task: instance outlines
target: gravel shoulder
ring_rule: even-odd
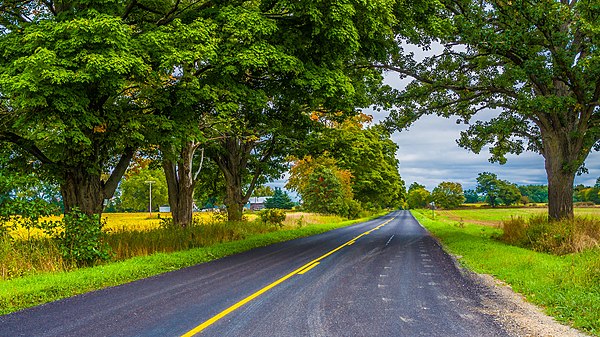
[[[502,281],[496,279],[491,275],[475,273],[466,269],[456,262],[456,257],[451,254],[458,268],[468,277],[485,290],[482,294],[482,303],[485,313],[492,316],[505,330],[515,337],[587,337],[590,336],[557,321],[552,317],[545,314],[541,308],[531,303],[527,302],[521,294],[514,292],[510,286]]]

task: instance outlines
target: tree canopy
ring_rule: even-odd
[[[584,162],[591,150],[600,148],[600,38],[600,13],[596,4],[589,1],[483,1],[461,0],[457,1],[441,1],[437,14],[447,25],[430,35],[444,46],[443,53],[418,62],[402,56],[381,66],[396,71],[403,77],[410,76],[416,80],[399,96],[400,109],[392,117],[393,123],[402,128],[423,115],[458,116],[460,122],[469,123],[477,112],[488,109],[495,111],[497,116],[488,121],[476,121],[461,136],[458,144],[477,153],[490,144],[491,161],[505,163],[507,153],[518,154],[526,150],[537,152],[544,156],[549,188],[549,215],[554,219],[573,216],[572,191],[575,174],[584,170]]]

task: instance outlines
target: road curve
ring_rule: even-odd
[[[451,259],[408,211],[397,211],[378,219],[314,236],[282,243],[173,272],[47,304],[0,317],[0,336],[181,336],[191,331],[198,336],[294,336],[509,336],[482,307],[481,296],[485,291],[457,269]]]

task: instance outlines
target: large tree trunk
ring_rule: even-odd
[[[167,158],[163,158],[163,167],[166,177],[168,188],[168,197],[174,224],[183,227],[190,225],[193,219],[193,197],[195,182],[195,178],[193,174],[193,158],[197,145],[192,142],[187,142],[182,149],[177,162],[173,162]]]
[[[247,201],[242,195],[242,188],[241,184],[231,184],[228,182],[226,182],[227,186],[227,193],[225,201],[225,204],[227,208],[228,216],[228,221],[241,221],[243,214],[243,208]]]
[[[233,135],[220,141],[222,148],[211,155],[223,174],[226,185],[226,192],[225,205],[227,209],[229,221],[242,221],[243,207],[248,201],[255,184],[254,178],[247,192],[243,193],[243,175],[250,159],[250,153],[254,146],[252,142],[243,141]]]
[[[63,213],[68,214],[75,208],[88,215],[101,214],[103,210],[103,200],[113,198],[115,191],[133,156],[134,149],[127,148],[107,180],[103,182],[101,174],[90,173],[85,166],[71,167],[67,167],[63,168],[63,175],[60,187],[62,197],[65,209]]]
[[[573,151],[569,151],[568,146],[569,142],[565,140],[559,141],[557,135],[544,138],[544,149],[543,153],[545,160],[545,165],[548,181],[548,206],[549,218],[552,220],[558,220],[566,218],[573,218],[574,214],[573,207],[573,185],[576,171],[580,166],[572,154]]]
[[[70,213],[74,208],[78,208],[82,212],[88,215],[101,214],[103,207],[104,193],[100,175],[88,173],[83,167],[65,169],[63,180],[60,186],[62,196],[65,209],[65,214]]]

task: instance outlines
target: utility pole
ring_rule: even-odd
[[[149,215],[151,218],[152,214],[152,208],[151,210],[152,204],[152,184],[156,182],[154,181],[152,181],[148,180],[150,181],[145,181],[145,183],[149,184]]]

